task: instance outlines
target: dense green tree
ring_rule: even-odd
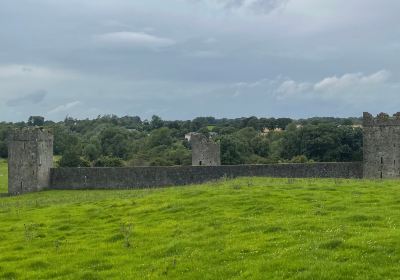
[[[58,125],[52,126],[53,133],[54,135],[54,154],[58,155],[62,155],[69,147],[76,147],[81,145],[81,141],[79,135],[79,134],[72,132],[69,128],[62,124]]]
[[[28,126],[43,126],[44,124],[44,117],[40,116],[30,116],[28,120]]]
[[[86,167],[86,162],[82,161],[80,157],[80,154],[78,149],[73,147],[69,147],[69,148],[65,150],[59,162],[59,166],[62,167]]]
[[[116,157],[120,158],[127,159],[129,150],[129,130],[119,127],[111,126],[102,131],[99,136],[99,138],[103,154],[112,157]]]
[[[250,143],[252,150],[253,148],[254,154],[255,154],[261,157],[267,158],[269,156],[270,146],[269,140],[264,136],[258,135],[251,139]]]
[[[174,163],[169,160],[165,158],[161,157],[156,157],[151,159],[149,164],[151,165],[149,166],[169,166],[174,165],[172,164]]]
[[[0,158],[7,158],[8,156],[8,149],[7,145],[5,141],[0,140]]]
[[[101,148],[100,146],[93,143],[89,143],[84,147],[83,152],[84,156],[90,161],[94,161],[100,157],[101,155]]]
[[[162,146],[163,145],[168,146],[172,144],[173,140],[172,136],[171,135],[171,130],[165,127],[159,129],[157,129],[153,131],[152,132],[149,136],[147,142],[148,147],[151,148],[158,146]]]
[[[190,150],[181,143],[177,143],[173,145],[172,149],[168,149],[166,153],[166,158],[170,161],[171,161],[173,165],[191,165],[191,154]]]
[[[201,117],[190,120],[163,121],[159,116],[154,116],[149,120],[142,120],[135,116],[102,115],[94,119],[85,119],[81,120],[69,117],[60,122],[47,121],[43,123],[43,118],[32,117],[26,122],[10,123],[0,122],[0,157],[7,157],[7,136],[9,131],[14,128],[21,128],[30,125],[42,125],[53,130],[54,136],[54,154],[63,156],[62,165],[83,166],[88,164],[95,165],[101,157],[103,159],[96,164],[113,159],[117,159],[125,164],[133,166],[164,165],[186,165],[191,163],[190,144],[183,138],[187,132],[217,133],[217,139],[221,142],[222,164],[263,163],[300,161],[306,159],[310,161],[362,161],[362,130],[353,125],[361,124],[360,119],[354,118],[333,118],[329,117],[294,120],[287,118],[261,118],[253,117],[230,119],[216,119],[212,117]]]
[[[122,159],[116,157],[104,156],[99,157],[94,163],[94,166],[97,167],[123,167],[124,165]]]
[[[245,163],[245,157],[248,153],[248,148],[246,144],[238,139],[239,138],[234,137],[231,135],[225,135],[220,138],[221,152],[221,160],[222,164],[231,165],[237,164],[241,164]]]
[[[163,128],[164,123],[162,119],[159,116],[153,115],[150,123],[150,127],[152,130],[161,128],[162,126]]]

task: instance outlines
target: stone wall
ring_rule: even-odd
[[[123,168],[55,168],[51,169],[51,189],[122,189],[135,188],[158,187],[177,185],[183,185],[201,183],[221,178],[225,176],[231,178],[235,177],[254,176],[293,178],[362,178],[362,174],[363,170],[361,161],[352,163],[324,163],[302,164],[288,164],[254,165],[216,166],[190,166],[168,167],[145,167]]]

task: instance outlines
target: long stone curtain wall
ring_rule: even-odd
[[[50,189],[126,189],[183,185],[201,183],[225,177],[229,178],[258,176],[269,177],[296,178],[363,178],[363,167],[362,162],[351,162],[349,163],[322,163],[298,164],[245,165],[225,166],[188,166],[166,167],[143,167],[121,168],[55,168],[51,169],[50,182]]]

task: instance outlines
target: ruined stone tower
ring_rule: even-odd
[[[220,145],[202,134],[196,133],[191,135],[190,140],[192,148],[192,166],[217,166],[221,165],[220,152]]]
[[[384,113],[380,113],[377,117],[373,117],[370,113],[364,112],[363,117],[363,146],[364,168],[363,167],[364,178],[400,178],[400,113],[397,113],[391,117]]]
[[[47,188],[50,182],[50,169],[53,163],[53,135],[47,130],[39,128],[26,128],[22,129],[16,129],[10,133],[9,139],[8,178],[9,176],[8,192],[13,195],[37,191]]]

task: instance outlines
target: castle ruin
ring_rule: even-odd
[[[198,133],[193,133],[190,138],[190,142],[192,147],[192,166],[217,166],[221,165],[220,148],[220,144],[215,142],[214,140],[202,134]]]
[[[313,163],[293,164],[237,165],[221,166],[220,151],[220,145],[207,136],[197,133],[190,133],[190,141],[192,148],[192,166],[153,167],[99,168],[52,168],[53,158],[53,134],[47,130],[40,128],[26,128],[13,130],[9,137],[9,194],[14,195],[48,189],[111,189],[156,187],[182,185],[205,182],[223,177],[254,176],[300,178],[368,178],[373,179],[400,178],[400,112],[392,116],[382,113],[375,117],[368,113],[363,113],[363,144],[364,162]]]
[[[377,117],[373,117],[370,113],[364,112],[363,117],[363,170],[364,178],[400,178],[400,113],[396,113],[391,118],[388,114],[382,113],[378,114]]]
[[[12,131],[9,137],[8,175],[9,181],[8,189],[9,193],[14,195],[19,194],[37,191],[48,188],[50,183],[50,171],[53,165],[53,135],[47,130],[39,128],[26,128],[22,129],[16,129]]]

